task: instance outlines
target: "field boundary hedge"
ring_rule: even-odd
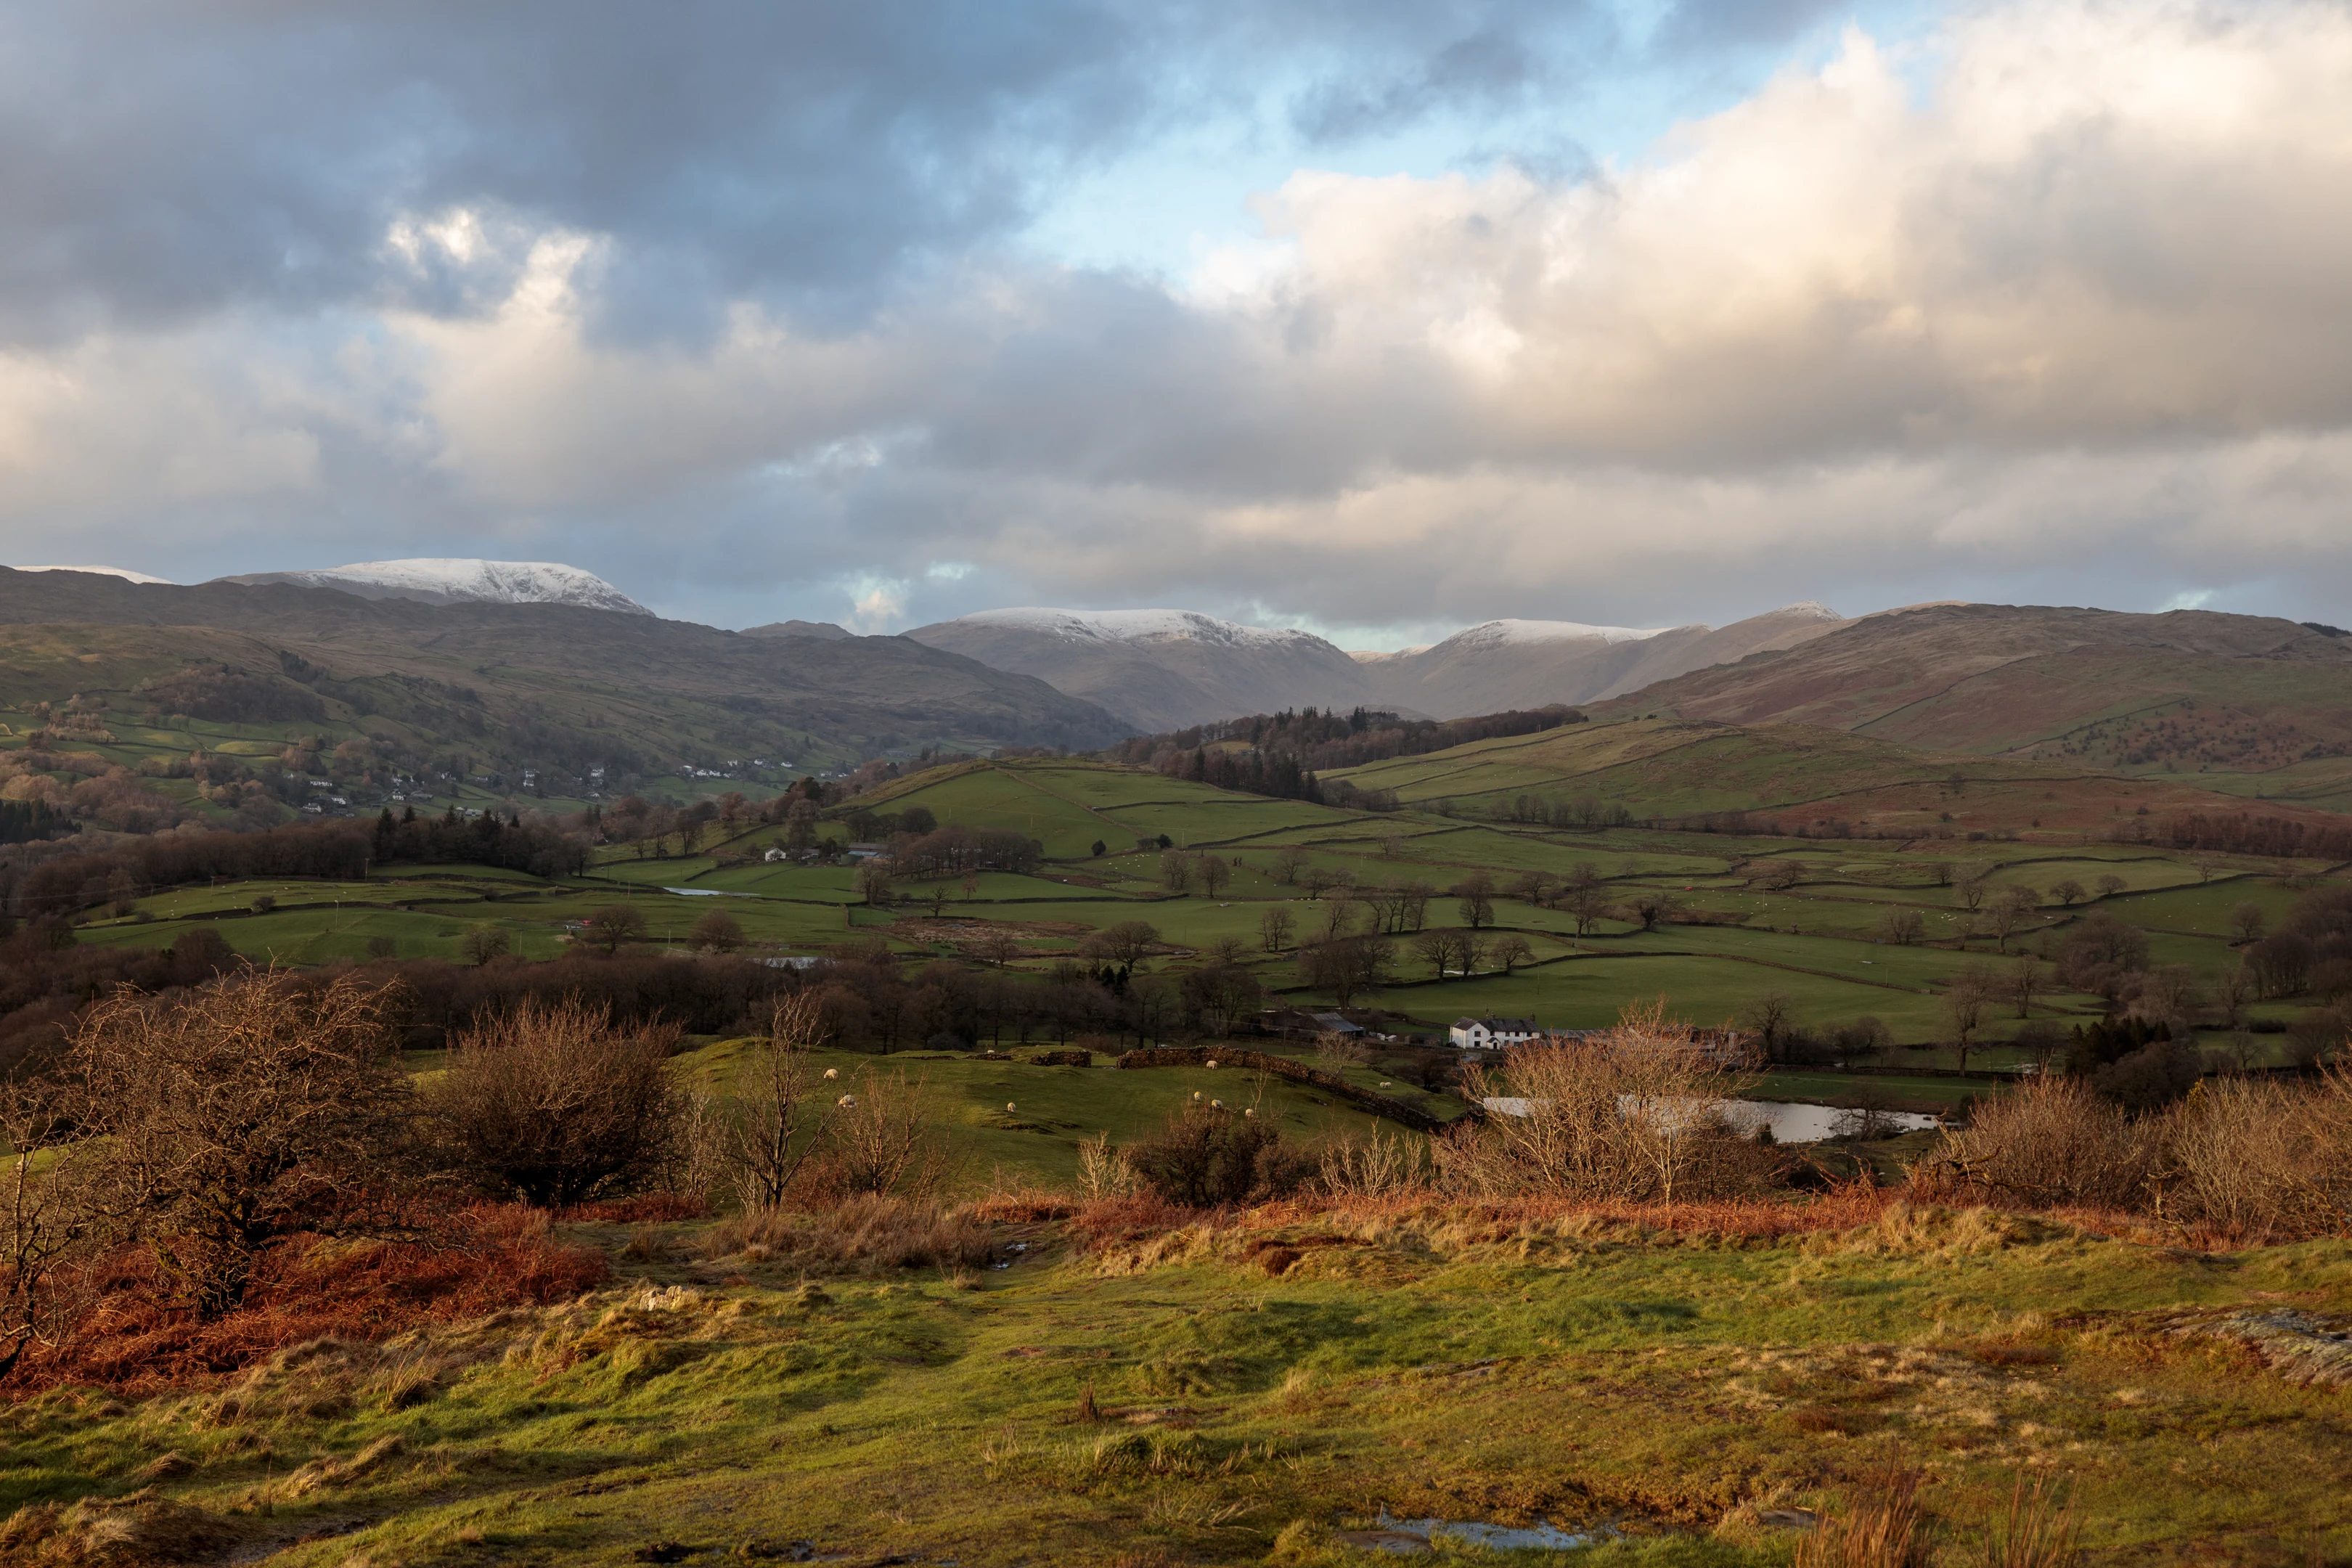
[[[1197,1047],[1161,1047],[1129,1051],[1117,1059],[1119,1068],[1203,1066],[1212,1061],[1274,1074],[1318,1088],[1369,1111],[1424,1133],[1439,1132],[1445,1124],[1438,1119],[1405,1102],[1353,1085],[1333,1074],[1313,1068],[1293,1059],[1251,1050]]]

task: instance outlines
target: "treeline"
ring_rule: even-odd
[[[31,868],[13,891],[15,912],[38,920],[104,905],[123,905],[156,890],[223,879],[359,879],[372,864],[455,863],[491,866],[541,876],[572,875],[585,868],[588,852],[583,843],[554,829],[488,814],[470,819],[451,811],[439,817],[418,817],[412,810],[399,819],[387,811],[369,828],[352,822],[305,824],[246,833],[224,830],[154,835],[110,848],[59,855]]]
[[[2315,825],[2271,816],[2191,814],[2168,819],[2155,837],[2178,850],[2231,853],[2281,858],[2308,858],[2333,860],[2352,859],[2352,827]]]
[[[75,825],[69,814],[55,809],[41,800],[27,801],[0,801],[0,844],[35,842],[66,835],[73,831]]]
[[[982,868],[1022,873],[1034,870],[1044,859],[1043,843],[1014,831],[950,824],[925,833],[898,833],[889,840],[889,858],[894,874],[917,879],[960,875]]]
[[[1391,712],[1358,708],[1347,714],[1312,708],[1252,716],[1129,740],[1100,753],[1105,759],[1220,787],[1272,796],[1381,809],[1393,807],[1393,796],[1318,783],[1317,773],[1394,758],[1423,754],[1481,740],[1528,734],[1585,721],[1582,712],[1555,704],[1539,710],[1508,711],[1448,721],[1405,720]]]

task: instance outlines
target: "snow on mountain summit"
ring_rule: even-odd
[[[1640,628],[1593,626],[1570,622],[1516,619],[1496,619],[1469,627],[1444,641],[1456,647],[1516,645],[1567,641],[1596,641],[1612,644],[1644,640],[1660,635],[1671,627]]]
[[[1171,609],[1144,609],[1097,611],[1033,607],[1015,607],[980,612],[960,617],[962,625],[1012,627],[1047,633],[1069,641],[1144,642],[1168,638],[1185,638],[1235,647],[1276,646],[1321,641],[1309,633],[1254,626],[1220,619],[1199,612]]]
[[[80,565],[22,565],[13,569],[24,572],[69,572],[114,576],[134,584],[170,585],[172,580],[110,565],[84,564]]]
[[[581,569],[559,563],[492,561],[470,558],[415,558],[347,564],[334,568],[246,574],[222,580],[248,584],[278,583],[339,589],[368,597],[400,597],[432,603],[557,604],[650,616],[650,612],[606,581]]]

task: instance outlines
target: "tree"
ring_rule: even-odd
[[[1573,920],[1577,935],[1580,937],[1589,935],[1593,928],[1607,912],[1609,902],[1605,890],[1594,880],[1577,887],[1570,894],[1567,906]]]
[[[1602,879],[1597,865],[1591,861],[1580,861],[1572,866],[1565,883],[1572,891],[1594,888],[1601,884]]]
[[[2095,885],[2098,897],[2102,899],[2109,898],[2125,890],[2128,885],[2123,878],[2108,872],[2097,878]]]
[[[2229,918],[2233,939],[2239,945],[2247,945],[2260,940],[2263,934],[2266,924],[2265,913],[2260,906],[2251,901],[2243,901],[2233,907]]]
[[[1675,906],[1671,896],[1660,890],[1646,889],[1635,892],[1624,906],[1633,921],[1644,931],[1652,931],[1673,911]]]
[[[1531,962],[1534,951],[1525,937],[1515,932],[1502,934],[1496,939],[1489,953],[1490,960],[1501,965],[1507,976],[1518,964]]]
[[[1115,922],[1097,931],[1086,940],[1082,947],[1093,953],[1130,969],[1143,959],[1161,940],[1161,933],[1150,924],[1138,919]]]
[[[1260,923],[1261,945],[1266,953],[1278,953],[1289,945],[1294,927],[1293,916],[1288,909],[1278,905],[1265,910],[1262,914]]]
[[[862,901],[871,907],[885,907],[891,901],[891,868],[887,861],[877,857],[860,861],[854,875],[855,889]]]
[[[1780,1061],[1787,1038],[1793,1030],[1797,1003],[1792,994],[1778,987],[1749,998],[1739,1009],[1737,1017],[1741,1026],[1756,1035],[1767,1060]]]
[[[81,1168],[90,1204],[118,1238],[142,1244],[200,1321],[211,1321],[241,1305],[263,1252],[294,1236],[406,1235],[399,1215],[416,1105],[414,1085],[397,1063],[394,992],[347,973],[314,989],[280,975],[245,973],[167,1000],[124,992],[96,1004],[73,1033],[62,1074],[64,1121],[84,1136],[68,1152]]]
[[[1236,963],[1217,963],[1185,973],[1179,984],[1185,1010],[1198,1017],[1204,1033],[1222,1038],[1240,1018],[1256,1010],[1263,995],[1258,981],[1244,968]]]
[[[1541,908],[1548,906],[1553,898],[1555,880],[1549,873],[1538,870],[1525,872],[1516,879],[1512,888],[1513,895],[1530,906]]]
[[[603,947],[608,955],[614,953],[623,943],[644,939],[647,929],[645,915],[633,905],[617,904],[602,907],[591,912],[583,924],[583,935],[591,944]]]
[[[2000,889],[1989,901],[1983,917],[1987,928],[1996,936],[1998,950],[2005,954],[2007,939],[2031,920],[2038,906],[2036,895],[2024,886],[2011,885]]]
[[[1299,873],[1297,879],[1298,884],[1306,889],[1311,900],[1319,900],[1324,893],[1334,888],[1348,885],[1351,879],[1337,869],[1310,867]]]
[[[812,1068],[808,1050],[825,1037],[815,995],[805,992],[779,999],[772,1009],[767,1037],[755,1042],[739,1067],[731,1096],[715,1126],[718,1159],[744,1210],[754,1213],[780,1208],[802,1168],[821,1145],[817,1132],[823,1111],[823,1083]]]
[[[1386,980],[1391,954],[1387,940],[1372,934],[1339,937],[1301,947],[1296,960],[1302,983],[1309,989],[1331,993],[1338,1006],[1347,1008],[1360,994],[1374,989]]]
[[[2058,901],[2062,906],[2070,908],[2086,896],[2086,890],[2079,880],[2068,877],[2053,885],[2048,895]]]
[[[1992,868],[1979,863],[1970,863],[1961,868],[1954,886],[1954,900],[1968,912],[1974,913],[1983,907],[1991,890],[1990,880]]]
[[[1924,933],[1924,918],[1918,910],[1898,907],[1886,910],[1879,917],[1874,928],[1880,940],[1897,945],[1915,945],[1920,942]]]
[[[1307,852],[1304,847],[1293,845],[1283,847],[1276,851],[1270,868],[1272,878],[1279,884],[1287,886],[1295,883],[1307,858]]]
[[[734,952],[744,944],[745,934],[739,921],[723,910],[714,910],[700,919],[692,930],[690,940],[695,946],[721,953]]]
[[[1231,880],[1231,867],[1222,857],[1204,852],[1198,857],[1196,869],[1202,889],[1205,897],[1215,899]]]
[[[2021,952],[2008,973],[2005,990],[2015,1009],[2015,1016],[2021,1020],[2030,1017],[2034,998],[2048,989],[2039,962],[2030,952]]]
[[[2215,994],[2223,1011],[2225,1023],[2234,1029],[2240,1026],[2245,1007],[2260,992],[2252,966],[2241,958],[2231,957],[2221,971]]]
[[[1090,855],[1095,858],[1101,858],[1107,851],[1107,844],[1102,840],[1098,839],[1093,842],[1090,850]]]
[[[1019,944],[1013,934],[1004,928],[993,926],[982,931],[973,944],[973,952],[983,962],[1001,969],[1018,955]]]
[[[1457,933],[1449,930],[1427,930],[1414,936],[1410,945],[1414,955],[1432,966],[1433,977],[1442,981],[1456,964]]]
[[[1474,931],[1492,922],[1494,885],[1491,877],[1483,872],[1474,872],[1456,885],[1453,891],[1457,899],[1457,912],[1463,922]]]
[[[1193,858],[1189,852],[1179,849],[1171,849],[1162,852],[1160,868],[1161,883],[1170,892],[1181,895],[1189,891],[1194,868]]]
[[[1965,1071],[1976,1036],[1982,1025],[1985,1007],[1997,989],[1994,978],[1979,965],[1971,964],[1958,973],[1948,984],[1943,1000],[1943,1007],[1958,1053],[1960,1070]]]
[[[793,801],[786,810],[784,848],[795,856],[804,853],[814,847],[820,809],[814,801],[803,796]]]
[[[1772,891],[1784,891],[1797,885],[1806,875],[1806,868],[1799,862],[1784,859],[1775,859],[1765,868],[1759,879],[1761,885]]]
[[[652,1180],[669,1163],[681,1130],[682,1104],[666,1062],[679,1036],[674,1026],[618,1028],[607,1010],[573,999],[550,1005],[530,1000],[460,1035],[430,1102],[453,1156],[486,1187],[541,1207],[565,1206],[630,1190]]]
[[[468,931],[462,942],[462,949],[468,961],[478,966],[487,964],[498,957],[505,955],[510,950],[510,935],[504,927],[496,925],[478,925]]]

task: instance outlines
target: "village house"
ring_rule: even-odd
[[[1475,1018],[1465,1016],[1455,1020],[1449,1029],[1449,1040],[1457,1048],[1470,1050],[1503,1049],[1538,1038],[1544,1033],[1533,1019],[1519,1017],[1492,1017]]]

